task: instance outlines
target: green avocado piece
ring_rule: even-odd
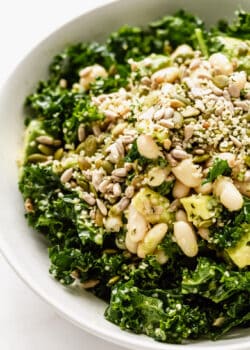
[[[43,129],[43,121],[38,119],[34,119],[33,121],[32,119],[25,131],[24,138],[24,143],[23,154],[22,163],[25,163],[29,155],[34,153],[37,152],[37,142],[34,140],[39,136],[44,135],[48,136]]]
[[[235,247],[227,249],[226,251],[229,256],[234,263],[240,268],[243,268],[250,265],[250,225],[246,223],[246,233],[238,243]]]
[[[137,68],[142,76],[146,75],[150,73],[154,73],[156,71],[166,67],[170,65],[172,62],[169,56],[159,54],[155,54],[153,53],[142,60],[136,62],[137,66]]]
[[[213,222],[212,219],[217,217],[220,211],[220,205],[214,197],[210,195],[196,194],[198,195],[193,195],[180,199],[181,203],[183,206],[188,216],[188,220],[194,224],[197,228],[203,227],[207,227],[211,226]]]
[[[246,71],[247,75],[249,75],[250,73],[250,40],[243,40],[236,38],[219,36],[218,38],[219,42],[223,45],[222,52],[227,55],[230,59],[235,58],[237,58],[238,62],[238,65],[237,70],[241,71],[242,70]]]
[[[146,187],[140,190],[134,197],[132,201],[132,205],[136,208],[136,210],[142,214],[148,222],[153,224],[162,223],[172,223],[173,219],[173,214],[169,210],[169,200],[158,193]]]

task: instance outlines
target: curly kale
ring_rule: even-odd
[[[232,171],[230,167],[229,166],[227,161],[222,159],[216,158],[213,163],[212,167],[210,168],[206,179],[203,183],[204,184],[211,182],[213,182],[218,177],[221,175],[228,176],[230,176]]]
[[[224,20],[219,21],[219,22],[216,28],[222,35],[226,35],[232,37],[249,40],[250,38],[250,13],[246,13],[245,11],[237,11],[237,16],[233,23],[231,24]]]
[[[129,282],[117,284],[112,290],[110,304],[106,310],[105,315],[106,319],[118,325],[125,330],[131,330],[135,333],[143,333],[159,341],[173,343],[181,343],[184,339],[191,338],[196,338],[207,333],[209,328],[208,326],[209,322],[206,313],[197,307],[192,307],[184,303],[182,297],[176,292],[157,290],[142,290],[137,287],[130,281]]]
[[[150,24],[150,26],[158,39],[162,41],[168,40],[169,42],[174,48],[184,43],[196,47],[197,43],[197,40],[195,32],[197,28],[204,30],[204,22],[199,18],[182,10],[180,10],[172,16],[166,16],[161,19]]]
[[[182,283],[182,294],[197,294],[209,299],[216,303],[226,300],[240,292],[250,292],[250,271],[233,271],[223,263],[219,264],[212,260],[204,257],[198,257],[198,263],[195,270],[191,271],[188,269],[184,269]]]
[[[58,82],[62,79],[66,79],[70,88],[73,83],[79,80],[79,72],[81,68],[95,64],[99,64],[103,66],[108,70],[114,62],[114,54],[108,50],[106,46],[95,42],[91,43],[80,43],[72,45],[66,48],[63,52],[59,54],[54,57],[49,69],[51,80],[53,84]]]
[[[240,240],[250,229],[250,199],[245,196],[243,207],[239,211],[233,212],[229,212],[225,207],[220,215],[220,225],[216,224],[210,227],[211,237],[211,243],[215,244],[218,248],[222,249],[229,248],[236,246]]]

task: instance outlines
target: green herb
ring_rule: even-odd
[[[230,176],[231,174],[231,169],[229,166],[227,161],[222,159],[216,158],[214,161],[212,166],[209,171],[206,180],[202,183],[205,184],[211,182],[213,182],[218,177],[222,175],[226,176]]]

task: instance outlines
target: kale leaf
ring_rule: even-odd
[[[222,159],[216,158],[213,163],[212,167],[210,168],[206,179],[203,183],[204,184],[211,182],[213,182],[218,176],[222,175],[226,176],[230,176],[231,174],[231,169],[229,166],[227,161]]]
[[[157,290],[141,290],[130,281],[126,283],[118,283],[112,290],[110,304],[106,310],[105,315],[106,319],[118,325],[125,330],[131,330],[135,333],[143,333],[159,341],[174,343],[180,343],[185,339],[190,338],[194,338],[207,333],[209,321],[208,322],[207,314],[196,306],[192,307],[184,303],[182,297],[176,292]]]
[[[31,95],[27,97],[25,105],[31,110],[32,114],[29,115],[26,121],[27,125],[32,118],[42,118],[44,130],[49,134],[57,138],[61,138],[62,134],[63,125],[64,121],[68,119],[71,115],[75,105],[79,100],[83,98],[83,94],[56,87],[55,88],[47,83],[41,82],[38,87],[36,92]]]
[[[198,259],[198,263],[195,270],[191,272],[188,268],[183,270],[182,289],[182,294],[197,294],[209,299],[216,303],[226,300],[240,292],[250,292],[250,271],[233,271],[224,264],[222,263],[219,264],[209,258],[199,257]]]
[[[215,244],[218,248],[222,249],[229,248],[236,246],[239,241],[250,228],[250,199],[245,196],[243,207],[239,211],[233,212],[229,212],[225,207],[219,216],[220,224],[213,225],[210,227],[211,237],[211,243]]]
[[[78,128],[80,124],[84,124],[86,126],[94,122],[104,120],[104,114],[99,113],[98,109],[91,101],[89,97],[85,96],[83,98],[76,100],[72,110],[71,116],[63,121],[63,133],[64,141],[69,144],[76,143],[77,141],[77,136]]]
[[[182,10],[180,10],[172,16],[169,15],[164,17],[161,19],[150,24],[150,26],[158,39],[164,42],[164,40],[168,40],[174,48],[184,43],[190,45],[193,47],[197,47],[197,39],[195,31],[198,27],[199,28],[204,31],[204,25],[203,21],[199,18]]]
[[[50,74],[51,82],[56,84],[62,79],[66,79],[69,86],[71,87],[71,85],[79,80],[79,70],[87,66],[95,64],[99,64],[103,66],[107,69],[114,63],[114,57],[113,53],[108,50],[106,46],[95,42],[89,44],[87,43],[80,43],[72,45],[68,47],[60,54],[55,56],[50,66]]]
[[[245,11],[237,11],[237,16],[233,23],[231,24],[224,20],[219,21],[219,22],[216,29],[224,35],[249,40],[250,38],[250,13],[246,13]]]

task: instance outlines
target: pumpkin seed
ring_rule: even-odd
[[[45,155],[50,156],[48,155],[53,155],[54,151],[53,149],[43,144],[39,144],[38,147],[38,148],[41,152],[42,153]]]
[[[29,160],[27,161],[33,163],[44,162],[48,160],[48,156],[38,153],[35,153],[29,156],[28,156],[27,160]]]

